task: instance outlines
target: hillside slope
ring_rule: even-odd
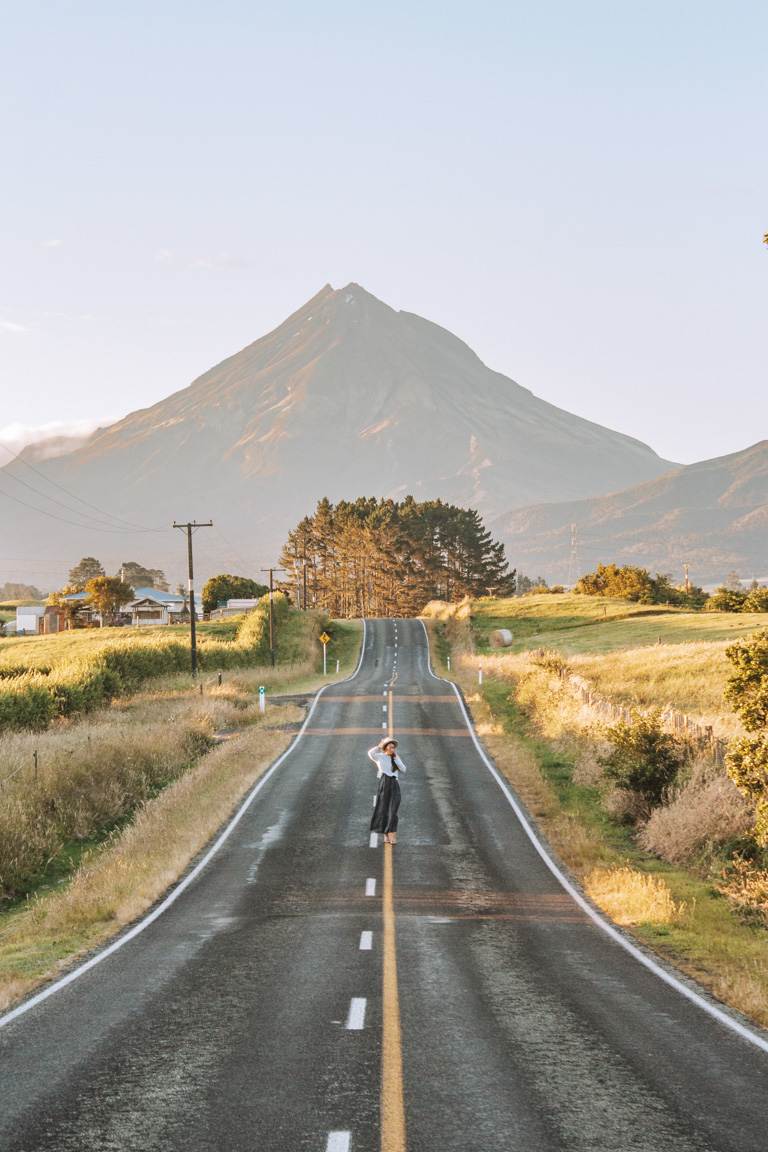
[[[637,564],[682,578],[682,563],[689,563],[691,578],[698,583],[716,583],[734,568],[744,578],[765,578],[768,573],[768,441],[762,440],[744,451],[676,469],[656,479],[598,498],[543,504],[515,509],[493,521],[492,529],[505,543],[519,569],[543,575],[552,580],[564,580],[594,568],[598,561]],[[571,564],[571,525],[576,525],[577,563]]]
[[[489,518],[513,506],[592,495],[658,476],[670,466],[644,444],[553,407],[499,373],[493,372],[456,336],[416,315],[395,311],[353,283],[339,291],[327,286],[275,330],[213,368],[183,390],[98,432],[74,452],[36,465],[44,476],[135,524],[165,525],[174,518],[213,518],[225,533],[246,540],[250,555],[272,563],[288,529],[325,494],[333,500],[361,495],[435,497],[477,508]],[[73,555],[95,551],[94,535],[86,525],[106,524],[75,502],[82,531],[27,512],[21,516],[10,554]],[[23,478],[71,503],[16,461],[0,472],[3,511],[8,514],[10,495],[64,517],[67,513],[17,485]],[[142,544],[148,561],[158,554]]]

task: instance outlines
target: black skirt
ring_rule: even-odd
[[[370,826],[371,831],[379,833],[388,833],[397,831],[398,821],[398,812],[401,796],[400,786],[396,777],[383,774],[380,779],[372,818]]]

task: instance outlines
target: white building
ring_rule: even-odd
[[[16,635],[38,635],[42,630],[42,621],[45,614],[45,607],[41,605],[34,605],[30,606],[19,606],[16,610]]]
[[[135,592],[135,599],[126,607],[125,611],[131,613],[131,621],[134,626],[156,626],[179,622],[181,616],[188,607],[186,597],[152,588],[137,588]]]

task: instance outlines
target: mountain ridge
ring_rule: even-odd
[[[359,496],[438,498],[478,509],[487,520],[513,507],[574,496],[590,496],[659,476],[671,466],[640,441],[555,407],[509,378],[487,367],[467,344],[446,329],[414,313],[395,310],[353,282],[338,290],[326,285],[274,329],[207,370],[182,389],[95,432],[82,447],[39,465],[48,479],[124,519],[154,524],[188,515],[219,520],[224,531],[242,533],[244,523],[260,561],[272,562],[291,527],[325,495],[334,502]],[[49,554],[66,546],[78,554],[93,550],[78,532],[61,533],[52,522],[43,537],[22,520],[14,550],[35,540]],[[17,462],[0,471],[6,493],[12,492]]]

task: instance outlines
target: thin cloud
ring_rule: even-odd
[[[59,238],[53,238],[41,242],[41,247],[48,249],[55,249],[63,246],[64,241]]]
[[[6,319],[0,319],[0,330],[16,334],[27,334],[32,330],[28,327]]]
[[[165,248],[160,248],[155,252],[154,259],[156,263],[165,264],[172,262],[174,257],[172,250]]]
[[[0,428],[0,448],[5,449],[0,454],[0,466],[8,462],[11,456],[19,453],[25,447],[31,444],[43,444],[50,440],[51,455],[59,454],[61,450],[60,438],[64,438],[83,441],[99,427],[108,424],[110,420],[98,422],[91,420],[53,421],[37,425],[29,425],[18,422],[12,423]],[[74,443],[67,447],[77,447]]]

